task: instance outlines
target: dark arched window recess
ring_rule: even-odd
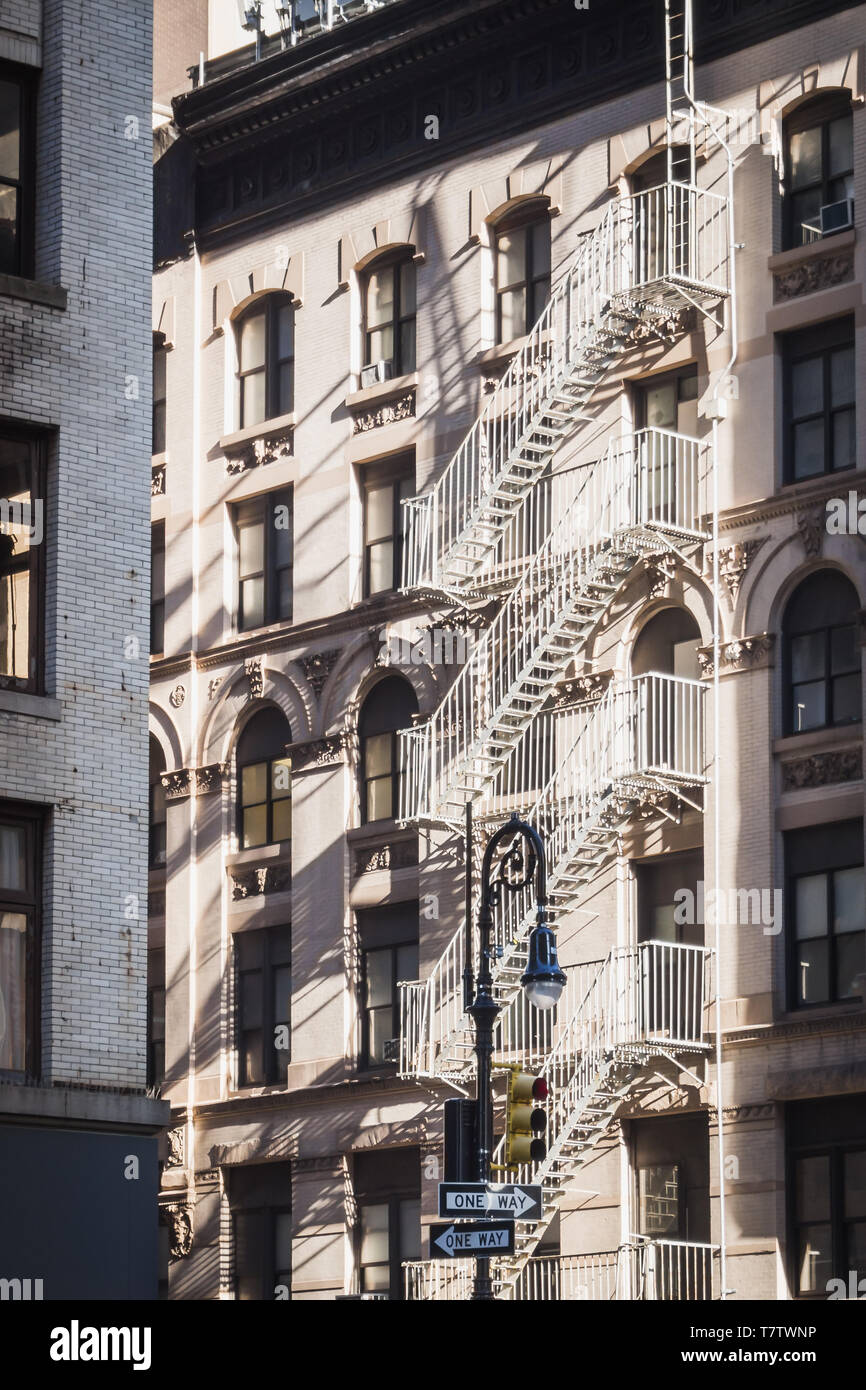
[[[697,654],[700,638],[700,632],[696,621],[688,611],[682,608],[673,607],[662,610],[648,621],[641,631],[634,645],[631,667],[634,676],[652,672],[698,680],[701,674]]]
[[[166,811],[165,790],[160,776],[165,770],[165,760],[160,744],[152,734],[149,741],[149,841],[148,864],[151,869],[164,868],[166,861]]]
[[[363,360],[362,387],[414,372],[416,367],[416,270],[411,250],[405,249],[384,255],[364,270],[361,277],[363,304]]]
[[[694,684],[700,677],[698,654],[700,633],[696,620],[684,608],[670,607],[655,615],[640,632],[633,650],[632,671],[635,681],[638,765],[646,771],[657,774],[661,772],[693,776],[702,773],[702,751],[700,739],[700,689]]]
[[[783,215],[784,249],[805,245],[853,225],[854,163],[851,93],[839,91],[821,95],[797,108],[784,122],[785,192]]]
[[[235,325],[237,352],[236,395],[238,429],[247,428],[291,412],[294,406],[294,307],[289,294],[272,294],[256,301],[237,318]]]
[[[291,729],[286,717],[276,708],[267,708],[256,715],[247,723],[238,741],[236,757],[238,797],[238,844],[243,849],[290,841],[292,832],[291,775],[291,760],[285,753],[286,745],[292,741]]]
[[[796,589],[786,607],[783,620],[785,701],[785,734],[791,734],[856,722],[861,719],[861,668],[858,628],[859,599],[853,585],[838,572],[827,570],[809,576]]]
[[[494,226],[497,342],[505,343],[528,334],[541,315],[550,297],[551,275],[551,235],[547,199],[520,204],[497,220]]]
[[[397,731],[409,727],[418,708],[417,699],[411,686],[402,677],[390,676],[377,683],[365,700],[360,713],[359,728],[361,759],[361,817],[363,822],[393,818],[398,814],[400,802],[400,787],[403,770],[400,764]]]

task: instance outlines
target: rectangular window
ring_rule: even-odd
[[[418,902],[412,902],[359,911],[357,915],[361,950],[361,1066],[368,1068],[398,1063],[400,999],[399,983],[418,979]]]
[[[822,238],[821,208],[854,197],[854,159],[853,126],[850,99],[840,92],[812,100],[786,120],[785,131],[786,194],[784,212],[785,249],[809,244]]]
[[[402,581],[402,559],[406,508],[402,506],[403,500],[415,495],[414,462],[403,459],[396,464],[368,466],[365,470],[363,488],[364,512],[364,596],[369,597],[381,592],[399,589]]]
[[[166,379],[167,349],[161,341],[161,334],[154,338],[153,357],[152,412],[152,455],[164,454],[166,447]]]
[[[421,1259],[420,1196],[420,1157],[417,1148],[406,1148],[358,1155],[355,1160],[354,1183],[358,1204],[357,1254],[360,1292],[394,1300],[404,1297],[402,1262]]]
[[[235,1167],[228,1170],[229,1201],[232,1217],[236,1294],[238,1301],[256,1301],[283,1300],[291,1296],[292,1264],[292,1187],[291,1166],[287,1163],[267,1163]]]
[[[148,952],[147,1021],[147,1085],[153,1087],[161,1086],[165,1074],[165,953],[161,949]]]
[[[292,620],[293,588],[293,502],[291,489],[285,489],[238,505],[234,510],[238,563],[238,593],[237,598],[238,630],[243,631]]]
[[[783,336],[785,460],[784,482],[794,483],[813,477],[854,468],[856,464],[855,379],[854,321],[850,317]]]
[[[9,430],[0,435],[0,687],[37,691],[41,688],[42,667],[44,588],[45,515],[43,446],[40,442]]]
[[[549,218],[502,228],[496,236],[497,341],[507,343],[528,333],[538,320],[549,299],[551,278],[551,239]]]
[[[791,1224],[792,1281],[794,1297],[827,1299],[831,1279],[841,1279],[846,1297],[851,1297],[849,1280],[866,1278],[866,1096],[852,1095],[847,1097],[791,1103],[786,1110],[788,1161],[788,1201]]]
[[[866,982],[866,886],[864,882],[862,821],[848,821],[789,832],[785,837],[789,963],[789,991],[792,1008],[862,999]]]
[[[35,90],[32,78],[23,76],[14,68],[2,64],[0,68],[0,273],[30,277],[33,273],[33,214],[34,180]]]
[[[150,616],[150,648],[151,656],[163,655],[165,643],[165,523],[161,522],[153,525],[151,531],[151,593]]]
[[[288,1066],[291,1056],[291,933],[289,927],[271,927],[266,929],[236,933],[234,940],[236,998],[236,1022],[239,1087],[286,1084]]]
[[[8,805],[0,805],[0,1026],[0,1074],[12,1079],[36,1079],[38,1071],[40,942],[38,909],[40,878],[41,824],[35,815]]]

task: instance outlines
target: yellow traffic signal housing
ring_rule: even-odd
[[[548,1083],[543,1076],[522,1071],[518,1065],[509,1067],[510,1073],[507,1095],[505,1145],[505,1167],[516,1167],[524,1164],[541,1162],[546,1155],[547,1147],[543,1136],[547,1127],[547,1116],[545,1110],[537,1103],[547,1099],[549,1092]]]

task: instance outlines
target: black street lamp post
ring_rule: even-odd
[[[535,880],[536,925],[531,932],[527,968],[520,980],[531,1003],[540,1008],[555,1007],[566,981],[558,964],[555,937],[547,922],[546,868],[544,846],[539,833],[515,814],[493,833],[486,846],[481,871],[479,925],[479,962],[475,998],[470,1004],[473,987],[471,956],[471,886],[470,877],[472,817],[470,804],[467,808],[466,898],[467,902],[467,947],[464,974],[464,999],[475,1026],[475,1050],[477,1061],[476,1111],[476,1172],[478,1182],[490,1181],[493,1144],[492,1060],[494,1027],[501,1008],[493,993],[493,977],[491,973],[493,910],[505,890],[517,893]],[[492,1300],[494,1296],[488,1258],[477,1258],[473,1300]],[[505,844],[509,847],[501,854],[494,873],[494,858]]]

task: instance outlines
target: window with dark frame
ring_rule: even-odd
[[[852,584],[838,571],[822,570],[807,577],[796,589],[786,605],[783,617],[783,677],[785,696],[784,733],[790,735],[859,722],[862,716],[861,657],[858,636],[859,597]]]
[[[162,782],[162,775],[165,770],[165,760],[158,742],[151,734],[150,741],[149,774],[149,843],[148,864],[150,869],[164,869],[166,864],[166,807],[165,788]]]
[[[866,1097],[854,1095],[790,1103],[786,1108],[787,1179],[790,1238],[791,1292],[796,1299],[828,1298],[830,1280],[840,1279],[848,1298],[852,1276],[857,1284],[866,1274]]]
[[[228,1192],[232,1226],[236,1298],[240,1301],[268,1301],[291,1298],[292,1270],[292,1182],[291,1165],[286,1162],[234,1166],[228,1170]]]
[[[357,1242],[356,1251],[360,1292],[398,1301],[404,1299],[403,1262],[421,1259],[420,1192],[420,1156],[417,1148],[382,1150],[373,1153],[356,1155],[353,1178],[358,1208]]]
[[[165,1076],[165,953],[161,949],[148,952],[147,1018],[147,1085],[155,1088],[161,1085]]]
[[[151,529],[151,589],[150,612],[150,656],[159,656],[164,653],[165,643],[165,522],[154,523]]]
[[[361,957],[361,1035],[360,1066],[364,1069],[396,1064],[400,1025],[400,983],[418,979],[418,901],[403,903],[358,911],[357,918]]]
[[[380,593],[399,589],[402,581],[403,548],[405,539],[406,509],[402,502],[415,494],[414,459],[403,459],[396,463],[368,465],[364,470],[363,485],[364,525],[364,596],[368,598]]]
[[[0,495],[9,505],[8,515],[0,520],[0,687],[39,693],[43,677],[44,559],[47,522],[44,492],[44,447],[42,441],[5,428],[0,436]]]
[[[838,92],[824,95],[800,107],[786,119],[784,129],[785,163],[785,195],[783,213],[784,249],[792,249],[821,239],[821,208],[854,196],[853,126],[850,93]]]
[[[505,343],[528,334],[543,311],[550,297],[551,275],[551,243],[550,220],[546,211],[540,215],[537,204],[526,209],[519,209],[495,227],[497,343]]]
[[[236,757],[238,790],[238,839],[240,848],[245,849],[291,841],[292,831],[292,800],[291,758],[285,755],[285,746],[292,741],[289,723],[279,709],[268,708],[255,715],[245,727],[238,742]]]
[[[381,361],[390,362],[392,376],[397,377],[413,373],[416,368],[416,267],[410,255],[403,254],[399,257],[378,261],[364,272],[362,285],[364,310],[363,317],[363,367],[371,366]]]
[[[237,540],[238,572],[237,615],[238,631],[245,631],[280,622],[291,622],[293,607],[293,497],[291,488],[261,496],[234,507],[234,523]]]
[[[34,243],[35,145],[35,85],[33,77],[3,63],[0,67],[0,273],[28,277],[33,275]]]
[[[409,727],[417,710],[417,699],[411,685],[401,677],[389,676],[378,682],[369,693],[362,706],[359,719],[359,734],[361,749],[361,823],[394,818],[398,815],[403,771],[400,756],[399,730]]]
[[[269,927],[258,930],[237,932],[233,938],[235,969],[236,1028],[238,1063],[238,1086],[286,1085],[288,1063],[291,1059],[291,931],[289,927]]]
[[[245,429],[289,413],[294,409],[294,307],[290,294],[272,294],[253,303],[236,321],[237,366],[236,379],[237,419],[239,429]]]
[[[0,1040],[0,1075],[17,1080],[36,1080],[39,1074],[40,956],[39,914],[41,875],[41,820],[32,813],[6,803],[0,805],[0,1016],[5,1021]]]
[[[161,334],[155,334],[153,345],[152,406],[152,455],[159,455],[166,451],[166,385],[167,349]]]
[[[785,833],[789,1003],[792,1009],[862,999],[866,994],[866,885],[863,856],[863,823],[859,820],[831,823]]]
[[[810,478],[854,468],[856,464],[855,373],[854,322],[852,318],[841,319],[782,336],[784,387],[784,484],[796,483]]]

